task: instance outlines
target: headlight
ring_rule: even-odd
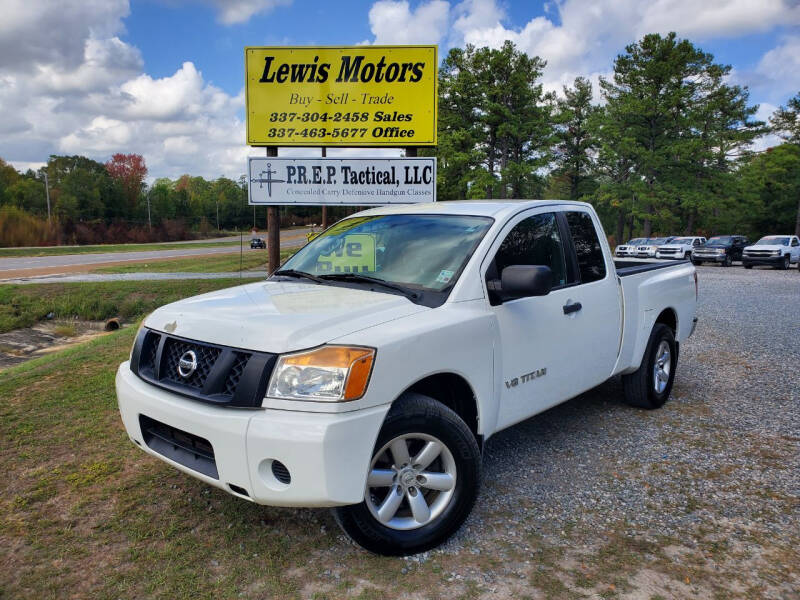
[[[267,396],[272,398],[298,400],[334,402],[355,400],[363,396],[366,390],[374,360],[375,350],[371,348],[336,346],[325,346],[314,350],[281,356],[274,370],[268,387]]]
[[[773,249],[772,254],[778,256],[781,254],[781,251],[779,250],[774,250]]]

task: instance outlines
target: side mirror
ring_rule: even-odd
[[[501,274],[500,293],[504,301],[518,298],[547,295],[552,287],[552,271],[548,266],[521,265],[512,265],[504,268]]]

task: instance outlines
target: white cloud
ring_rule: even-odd
[[[128,0],[61,0],[57,3],[27,0],[3,0],[0,22],[0,70],[26,73],[32,65],[45,64],[61,67],[73,68],[84,60],[85,40],[91,38],[100,39],[109,38],[123,30],[122,19],[129,14]]]
[[[287,6],[291,4],[293,0],[209,0],[218,9],[218,17],[221,23],[228,25],[246,22],[254,15],[268,13],[280,6]]]
[[[589,4],[583,0],[566,0],[545,6],[558,12],[557,17],[537,16],[520,27],[508,26],[505,12],[496,0],[465,0],[450,9],[451,32],[450,45],[469,43],[481,46],[499,47],[506,40],[511,40],[526,53],[542,57],[548,64],[544,78],[545,88],[558,89],[580,75],[596,79],[598,75],[609,72],[614,56],[623,51],[624,47],[650,32],[665,33],[671,31],[698,41],[768,31],[775,27],[800,24],[800,4],[789,0],[761,0],[756,9],[751,0],[653,0],[595,0]]]
[[[772,93],[772,98],[776,101],[783,101],[800,91],[800,35],[785,36],[777,46],[765,53],[756,67],[756,74],[763,78],[759,83],[759,87],[768,87]]]
[[[388,0],[380,0],[371,6],[369,13],[369,21],[371,30],[375,37],[374,44],[395,44],[438,43],[444,36],[448,29],[450,5],[445,0],[433,0],[418,5],[416,10],[411,10],[409,3],[405,0],[400,1]]]
[[[169,176],[174,178],[186,172],[215,178],[222,173],[235,178],[245,170],[248,151],[245,141],[244,122],[238,117],[244,104],[242,92],[233,96],[207,82],[192,62],[186,62],[170,76],[155,79],[143,71],[143,62],[139,50],[116,37],[129,10],[127,2],[85,0],[50,12],[41,9],[46,3],[30,2],[24,4],[11,0],[8,20],[0,20],[0,47],[7,48],[11,37],[24,45],[15,49],[15,61],[0,52],[0,156],[20,168],[42,163],[49,154],[81,154],[103,162],[116,152],[143,154],[152,177]],[[59,25],[52,23],[50,13],[59,14]],[[61,36],[61,25],[71,36]],[[20,33],[8,33],[15,26]],[[50,44],[59,50],[51,53]],[[56,32],[49,37],[47,28]]]

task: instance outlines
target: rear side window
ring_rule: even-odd
[[[553,287],[558,287],[566,284],[566,267],[565,256],[556,218],[554,213],[546,213],[529,217],[518,223],[509,233],[502,243],[495,256],[496,277],[500,277],[505,267],[513,265],[541,265],[551,267]]]
[[[597,234],[596,229],[589,214],[584,212],[570,211],[565,212],[576,253],[581,283],[587,283],[603,279],[606,273],[603,252]]]

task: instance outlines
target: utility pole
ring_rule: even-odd
[[[277,205],[269,205],[267,208],[267,231],[268,265],[268,273],[271,274],[278,268],[280,257],[280,217]],[[266,157],[278,157],[278,146],[266,146]]]
[[[49,189],[48,176],[45,170],[44,175],[46,191],[47,210],[48,216],[48,223],[52,222],[51,221],[51,211],[50,204]]]
[[[149,191],[146,195],[147,204],[148,220],[148,227],[151,232],[152,230],[151,216],[150,197],[150,193]]]

